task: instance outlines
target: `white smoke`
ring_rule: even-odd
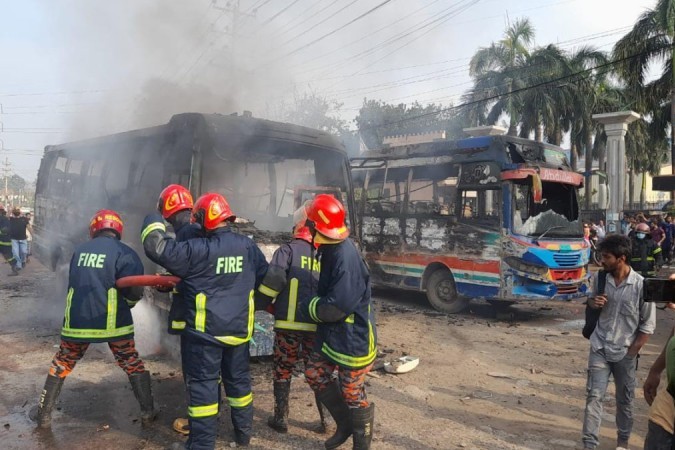
[[[132,310],[134,324],[136,348],[141,356],[154,355],[162,352],[164,348],[162,344],[163,335],[166,334],[166,323],[162,319],[156,307],[153,307],[144,297]]]

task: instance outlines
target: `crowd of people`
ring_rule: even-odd
[[[10,276],[17,276],[29,261],[31,253],[32,228],[31,223],[31,216],[30,212],[23,214],[18,206],[13,208],[9,217],[6,212],[4,205],[0,204],[0,252],[5,260],[10,265],[11,271]]]
[[[660,214],[655,214],[650,216],[641,212],[634,214],[625,214],[621,222],[622,226],[622,233],[630,238],[635,234],[639,233],[638,227],[642,229],[646,234],[644,238],[649,238],[661,248],[663,261],[665,265],[670,265],[673,255],[673,247],[675,243],[675,223],[673,223],[673,217],[669,215],[664,216]]]
[[[376,325],[371,300],[369,272],[356,246],[349,237],[343,205],[333,195],[320,194],[297,210],[293,217],[292,239],[277,250],[269,264],[252,238],[230,231],[236,217],[223,195],[207,192],[194,203],[189,190],[179,185],[170,185],[160,194],[156,211],[145,217],[140,239],[147,257],[180,279],[173,293],[168,330],[180,335],[182,368],[187,394],[187,419],[179,418],[173,423],[176,430],[189,436],[184,448],[207,450],[215,449],[222,388],[229,408],[236,446],[248,446],[253,432],[253,396],[249,366],[249,342],[253,336],[255,310],[263,309],[275,315],[274,378],[274,411],[267,424],[277,432],[288,433],[289,398],[292,369],[298,361],[303,361],[305,379],[315,395],[322,431],[326,431],[324,409],[332,416],[337,430],[323,443],[326,449],[335,449],[351,438],[354,449],[370,449],[374,418],[374,404],[367,399],[364,383],[377,354]],[[142,289],[129,285],[120,286],[120,280],[143,274],[143,266],[137,253],[121,241],[124,228],[121,216],[113,210],[101,210],[92,217],[89,228],[89,240],[75,248],[70,264],[69,281],[59,349],[54,356],[38,404],[29,413],[40,429],[51,427],[51,414],[65,380],[93,342],[107,342],[119,366],[125,371],[140,407],[143,426],[150,426],[156,416],[150,374],[135,347],[132,309],[142,296]],[[173,226],[174,234],[167,234],[166,222]]]

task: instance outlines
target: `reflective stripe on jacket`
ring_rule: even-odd
[[[213,343],[232,346],[244,344],[251,339],[254,328],[254,292],[267,271],[267,263],[261,251],[249,237],[232,232],[228,227],[216,229],[205,238],[195,238],[181,243],[167,236],[161,214],[151,214],[145,218],[142,235],[145,253],[150,259],[182,279],[181,291],[186,309],[185,319],[186,323],[185,332]]]
[[[631,243],[632,251],[630,262],[631,267],[637,272],[644,277],[652,277],[656,275],[656,268],[662,264],[662,250],[658,244],[651,239],[649,235],[643,239],[633,238]]]
[[[273,255],[267,274],[258,288],[259,292],[274,299],[275,329],[284,330],[315,332],[317,328],[316,324],[307,317],[303,316],[298,304],[307,303],[316,295],[320,268],[318,261],[315,257],[312,245],[301,239],[293,239],[292,241],[279,247]]]
[[[70,261],[69,282],[61,338],[67,341],[94,342],[108,342],[133,337],[134,330],[131,309],[137,302],[139,298],[132,298],[128,289],[116,289],[115,284],[117,279],[127,276],[143,274],[143,265],[138,255],[129,247],[114,237],[100,236],[77,246]]]
[[[316,348],[329,360],[342,367],[354,369],[366,367],[374,361],[377,353],[376,347],[377,341],[375,319],[371,304],[371,290],[368,270],[357,248],[349,238],[337,244],[327,244],[321,245],[318,252],[321,265],[317,294],[309,303],[303,305],[303,311],[314,321],[318,323],[316,343]]]
[[[181,280],[170,295],[171,297],[171,304],[168,317],[168,332],[171,334],[181,334],[184,330],[186,326],[185,315],[186,308],[185,301],[181,293],[185,289]],[[189,240],[193,238],[202,237],[201,228],[198,224],[190,223],[189,220],[177,223],[174,229],[176,237],[176,241],[180,242]],[[188,210],[187,219],[190,215]]]

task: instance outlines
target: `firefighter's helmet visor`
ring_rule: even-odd
[[[294,212],[293,217],[293,224],[294,228],[298,228],[306,225],[308,219],[307,212],[307,207],[311,204],[311,200],[307,200],[303,205]]]

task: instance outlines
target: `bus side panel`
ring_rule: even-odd
[[[451,271],[459,294],[474,298],[493,298],[498,296],[500,288],[499,266],[500,236],[498,232],[479,228],[466,224],[452,224],[445,218],[411,217],[404,219],[397,217],[383,217],[363,216],[363,240],[374,283],[395,287],[413,289],[423,289],[422,280],[427,268],[434,263],[443,265]]]

